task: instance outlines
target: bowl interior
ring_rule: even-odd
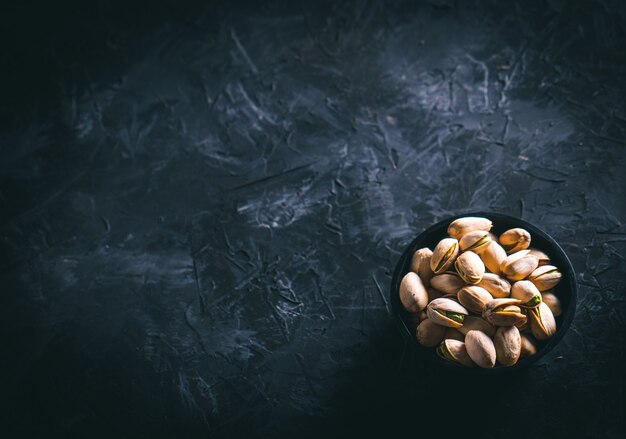
[[[460,370],[472,373],[507,373],[524,368],[536,361],[552,349],[560,341],[570,325],[575,312],[577,293],[576,275],[569,259],[557,242],[541,229],[521,219],[501,214],[486,212],[473,212],[448,218],[432,226],[423,232],[406,248],[397,265],[392,279],[391,292],[391,301],[396,320],[401,331],[406,337],[410,338],[418,354],[426,360],[430,360],[441,367],[451,370]],[[405,274],[409,272],[411,257],[416,250],[427,246],[432,250],[439,241],[447,236],[447,226],[455,219],[467,216],[480,216],[490,219],[493,224],[492,232],[497,235],[511,228],[520,227],[525,229],[532,235],[531,247],[544,251],[551,258],[551,264],[559,268],[562,274],[562,278],[559,284],[553,289],[553,293],[559,298],[562,306],[562,314],[556,318],[557,326],[557,331],[552,338],[544,342],[537,342],[537,354],[522,359],[515,365],[511,367],[501,367],[496,365],[494,369],[467,368],[442,359],[436,355],[435,348],[427,348],[420,345],[417,341],[408,314],[404,309],[399,299],[399,285]]]

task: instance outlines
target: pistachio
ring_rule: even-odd
[[[418,313],[419,322],[423,321],[429,318],[428,317],[428,316],[426,308]]]
[[[431,286],[436,289],[446,294],[452,294],[456,295],[459,289],[463,287],[466,283],[460,277],[457,273],[452,272],[448,273],[444,273],[434,276],[431,280]]]
[[[531,237],[529,232],[524,229],[520,228],[514,228],[509,230],[508,230],[500,235],[499,240],[500,243],[507,253],[514,253],[518,251],[523,250],[529,247],[531,241]]]
[[[493,368],[496,361],[496,351],[493,340],[483,332],[476,330],[470,330],[465,336],[465,343],[467,352],[472,360],[480,367],[485,368]]]
[[[427,288],[428,300],[429,302],[437,298],[438,298],[442,297],[442,293],[436,289],[434,288]]]
[[[543,292],[542,295],[542,300],[550,309],[555,317],[561,316],[562,310],[560,301],[552,292]]]
[[[475,365],[468,354],[464,343],[460,341],[452,339],[444,339],[438,347],[437,349],[437,353],[441,358],[470,367]]]
[[[530,331],[528,325],[529,325],[528,312],[529,308],[521,308],[521,312],[525,317],[526,315],[526,319],[520,320],[514,324],[518,329],[521,332],[525,331],[529,332]]]
[[[526,315],[524,315],[519,307],[520,301],[512,298],[499,298],[493,300],[485,306],[482,315],[484,319],[497,326],[509,326],[523,323],[526,319]]]
[[[529,250],[523,250],[509,255],[501,264],[501,271],[508,279],[517,281],[525,278],[533,272],[538,267],[538,259],[534,256],[529,254]]]
[[[494,234],[491,232],[489,232],[489,235],[493,243],[494,242],[498,242],[498,237]]]
[[[430,267],[430,262],[433,252],[428,248],[421,248],[414,252],[411,261],[410,270],[418,274],[423,283],[425,287],[430,287],[430,280],[434,274]]]
[[[511,289],[510,283],[505,279],[496,274],[492,273],[485,273],[481,281],[477,285],[485,289],[495,298],[502,298],[509,297]]]
[[[484,231],[476,230],[466,234],[459,240],[459,244],[461,251],[465,251],[469,250],[474,252],[478,254],[485,249],[491,243],[491,238],[488,232]]]
[[[477,230],[489,231],[492,227],[492,222],[486,218],[478,217],[464,217],[455,220],[450,224],[447,231],[449,236],[456,239],[460,239],[464,234]]]
[[[493,300],[493,298],[487,290],[478,286],[470,285],[472,286],[467,286],[460,289],[457,295],[460,304],[464,306],[468,311],[480,314],[484,308],[485,305]]]
[[[413,272],[408,272],[403,278],[400,284],[399,293],[401,302],[406,310],[413,313],[418,312],[425,308],[428,303],[428,295],[426,289],[418,275]]]
[[[538,306],[542,299],[542,295],[532,282],[524,280],[513,283],[511,290],[511,297],[519,300],[523,303],[520,304],[521,307],[529,308],[533,308]]]
[[[450,339],[457,340],[463,342],[464,340],[464,334],[462,333],[457,329],[448,327],[445,331],[444,339]]]
[[[466,251],[458,257],[455,263],[455,268],[460,277],[466,282],[470,284],[477,284],[482,278],[485,271],[485,267],[482,261],[478,255],[471,251]]]
[[[548,255],[542,251],[535,248],[530,248],[528,249],[530,253],[531,254],[537,257],[539,262],[539,266],[546,265],[550,264],[550,259]]]
[[[420,317],[420,313],[409,313],[408,317],[408,321],[411,327],[414,329],[419,325],[422,320]]]
[[[501,247],[497,241],[492,240],[484,250],[479,255],[488,270],[496,274],[501,274],[501,264],[507,257],[505,250]]]
[[[513,366],[518,360],[521,353],[521,336],[519,330],[514,326],[508,326],[506,327],[499,327],[496,331],[494,339],[494,343],[496,351],[496,357],[498,362],[504,366]]]
[[[430,263],[430,267],[434,274],[438,274],[447,270],[452,265],[459,252],[458,240],[451,238],[445,238],[438,243],[433,252]]]
[[[463,334],[467,334],[471,330],[480,330],[492,338],[495,334],[496,328],[491,323],[487,321],[482,318],[469,315],[464,319],[463,326],[459,327],[457,330]]]
[[[521,348],[520,359],[528,356],[533,355],[537,352],[537,349],[535,343],[531,338],[531,337],[525,334],[520,334],[521,340]]]
[[[540,291],[546,291],[553,288],[561,281],[562,275],[556,267],[551,265],[544,265],[537,268],[532,272],[528,278]]]
[[[419,343],[424,346],[429,347],[434,347],[438,345],[444,338],[446,331],[446,327],[438,325],[429,319],[426,319],[420,323],[416,330],[416,338]]]
[[[556,331],[556,323],[553,315],[550,309],[543,301],[538,307],[529,310],[529,326],[534,337],[538,340],[545,340],[553,336]]]
[[[428,304],[427,311],[429,319],[440,325],[448,327],[458,327],[462,326],[464,320],[468,313],[466,309],[458,303],[452,300],[445,298],[440,298],[434,300]]]

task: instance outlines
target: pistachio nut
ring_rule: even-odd
[[[426,308],[418,313],[419,322],[418,323],[427,319],[428,319],[428,316]]]
[[[496,351],[494,343],[491,338],[481,331],[475,330],[469,330],[465,336],[465,343],[467,352],[472,360],[481,368],[493,368],[496,361]]]
[[[459,240],[460,251],[467,251],[469,250],[479,254],[490,244],[491,238],[488,232],[479,230],[478,230],[467,233]]]
[[[532,308],[537,307],[542,300],[542,296],[539,290],[535,286],[532,282],[526,280],[522,280],[514,283],[511,288],[511,297],[517,299],[521,301],[520,307],[528,308]]]
[[[507,258],[507,254],[497,241],[493,240],[488,245],[479,255],[487,269],[493,273],[497,274],[501,274],[501,265],[503,261]]]
[[[518,305],[521,303],[519,300],[511,298],[499,298],[493,300],[485,306],[482,315],[483,318],[496,326],[510,326],[523,323],[527,317],[521,311]]]
[[[545,340],[553,336],[556,331],[556,322],[551,310],[543,301],[538,307],[529,309],[529,316],[528,314],[530,328],[533,335],[537,340]]]
[[[470,284],[477,284],[482,278],[485,271],[485,267],[482,261],[478,255],[471,251],[466,251],[456,258],[455,268],[460,277],[466,282]]]
[[[458,329],[454,328],[448,328],[450,327],[446,328],[444,338],[447,339],[452,339],[457,340],[463,342],[464,340],[464,334],[459,331]]]
[[[452,272],[448,273],[444,273],[434,276],[431,280],[431,286],[437,290],[445,294],[452,294],[456,295],[459,289],[463,287],[466,283],[460,277],[457,273]]]
[[[530,336],[524,334],[520,334],[521,340],[521,349],[520,358],[522,358],[533,355],[537,352],[537,349],[535,343]]]
[[[555,317],[559,317],[562,313],[562,309],[560,301],[552,292],[543,292],[542,295],[542,300],[550,309]]]
[[[536,269],[538,265],[538,259],[534,256],[529,254],[529,250],[523,250],[509,255],[501,264],[501,271],[508,279],[516,281],[524,279]]]
[[[438,325],[429,319],[426,319],[420,323],[416,330],[416,338],[419,343],[423,346],[428,347],[434,347],[438,345],[444,338],[446,331],[446,327]]]
[[[481,281],[476,285],[483,288],[489,292],[494,298],[504,298],[510,296],[511,286],[509,282],[505,279],[496,274],[492,273],[485,273]]]
[[[475,365],[471,358],[469,356],[466,349],[465,343],[454,339],[444,339],[436,350],[438,355],[442,358],[446,360],[458,363],[465,366],[472,367]]]
[[[477,230],[489,231],[492,227],[492,222],[486,218],[478,217],[464,217],[455,220],[450,224],[447,230],[449,236],[456,239],[459,239],[467,233]]]
[[[529,308],[521,308],[521,313],[527,317],[526,319],[520,320],[513,325],[516,326],[520,332],[524,332],[524,331],[528,332],[530,331],[528,325],[529,325],[528,312]]]
[[[546,291],[553,288],[561,281],[562,275],[558,269],[558,268],[552,265],[544,265],[537,268],[529,275],[528,279],[541,291]]]
[[[413,272],[408,272],[403,278],[400,284],[399,293],[400,299],[402,304],[407,311],[414,313],[419,312],[427,306],[428,302],[428,295],[426,289],[418,275]]]
[[[456,258],[459,252],[458,240],[451,238],[445,238],[439,242],[435,248],[431,257],[430,266],[434,274],[439,274],[447,270],[452,264]]]
[[[467,334],[471,330],[478,330],[483,332],[489,336],[489,337],[493,337],[495,334],[496,328],[489,322],[479,317],[469,315],[464,319],[463,326],[456,329],[463,334]]]
[[[493,300],[493,298],[489,292],[483,288],[473,285],[466,286],[459,290],[457,296],[460,304],[464,306],[468,311],[480,314],[484,308],[485,305]]]
[[[493,242],[498,242],[498,238],[494,233],[490,232],[489,231],[489,235]]]
[[[442,297],[442,293],[436,289],[431,287],[432,288],[427,288],[428,298],[428,300],[429,302],[437,298],[438,298]]]
[[[520,228],[513,228],[502,233],[499,238],[500,245],[506,250],[507,253],[514,253],[518,251],[526,249],[529,247],[531,240],[531,236],[529,232],[524,229]]]
[[[428,316],[433,322],[446,327],[458,327],[462,326],[464,319],[470,313],[462,306],[453,300],[445,298],[440,298],[434,300],[428,304],[427,309]]]
[[[535,248],[530,248],[528,249],[530,253],[531,254],[537,257],[539,262],[539,266],[546,265],[550,264],[550,259],[548,255],[542,251]]]
[[[507,326],[505,327],[499,327],[496,331],[494,339],[494,343],[496,351],[496,358],[499,363],[504,366],[513,366],[518,360],[521,353],[521,336],[517,327],[513,326]]]
[[[430,262],[433,252],[428,248],[421,248],[414,252],[411,261],[410,270],[418,274],[423,283],[425,287],[429,287],[430,283],[430,280],[434,274],[430,267]]]

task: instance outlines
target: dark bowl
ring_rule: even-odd
[[[526,368],[541,358],[556,346],[569,328],[575,314],[577,298],[577,288],[576,275],[568,256],[555,240],[540,228],[521,219],[497,213],[485,212],[473,212],[447,218],[430,227],[417,236],[404,251],[394,271],[391,286],[391,300],[393,312],[399,328],[402,334],[409,339],[419,357],[425,361],[429,361],[437,367],[451,371],[458,371],[475,374],[498,374],[515,372]],[[496,365],[494,369],[468,368],[440,358],[436,353],[434,348],[427,348],[422,346],[417,342],[414,331],[408,318],[409,314],[404,309],[399,298],[399,289],[400,283],[405,274],[409,272],[410,264],[413,253],[418,249],[428,247],[432,250],[439,241],[447,236],[448,225],[454,220],[465,216],[478,216],[490,219],[493,224],[492,232],[497,235],[511,228],[520,227],[526,229],[532,236],[531,247],[544,251],[551,259],[551,264],[559,268],[562,274],[562,278],[559,284],[553,289],[553,293],[559,298],[562,306],[562,314],[556,318],[557,326],[557,331],[553,337],[544,342],[538,342],[536,354],[520,360],[512,367],[503,367]]]

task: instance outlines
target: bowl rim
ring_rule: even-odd
[[[436,365],[451,372],[492,375],[497,375],[516,372],[525,369],[540,359],[554,348],[561,340],[571,325],[576,311],[578,294],[577,276],[569,256],[552,236],[539,227],[521,218],[496,212],[482,211],[472,211],[464,213],[460,213],[443,219],[425,229],[407,245],[397,262],[392,276],[390,292],[391,305],[394,319],[400,331],[413,345],[417,352],[431,361],[431,365]],[[514,366],[506,367],[501,366],[487,369],[477,367],[469,368],[441,359],[435,354],[434,349],[421,346],[417,341],[414,334],[403,317],[406,312],[399,301],[399,287],[400,281],[405,274],[403,269],[418,247],[418,243],[426,239],[436,230],[459,218],[470,216],[485,217],[494,222],[501,220],[510,222],[529,231],[533,235],[539,236],[548,242],[553,248],[548,250],[559,253],[561,258],[565,263],[565,267],[559,267],[560,271],[566,276],[570,278],[571,287],[569,305],[563,312],[561,316],[561,323],[554,336],[539,349],[536,354],[519,360]]]

